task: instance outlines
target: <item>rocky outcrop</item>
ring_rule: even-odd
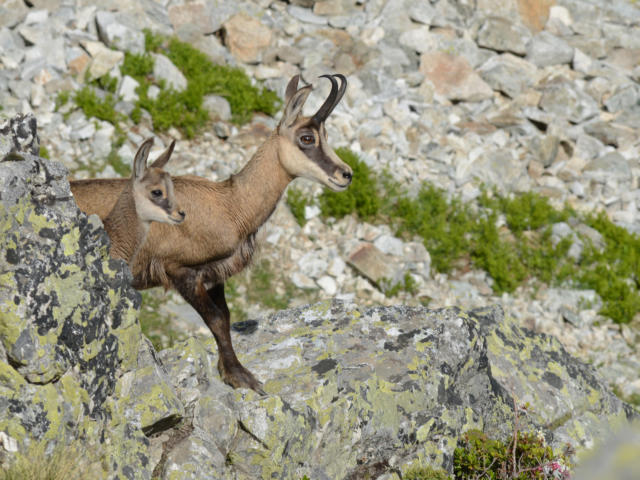
[[[32,441],[45,441],[50,452],[56,444],[65,444],[79,438],[88,448],[82,468],[90,471],[103,465],[113,478],[133,478],[126,472],[144,469],[148,462],[147,439],[142,431],[153,426],[153,404],[142,402],[130,411],[125,399],[128,391],[136,391],[138,400],[149,394],[144,390],[147,371],[139,358],[146,352],[137,318],[141,295],[130,287],[131,275],[125,263],[108,257],[108,238],[98,217],[88,218],[77,209],[66,180],[67,170],[59,163],[46,160],[31,153],[14,149],[0,160],[0,430],[17,441],[18,452],[27,453]],[[20,137],[37,138],[33,116],[12,120],[10,131],[31,132]],[[161,376],[154,381],[154,399],[163,400],[164,389],[173,392]],[[175,396],[166,395],[168,404],[179,416],[181,405],[169,403]]]
[[[398,478],[410,464],[432,465],[450,469],[457,440],[466,429],[479,428],[491,436],[504,437],[511,431],[514,404],[527,403],[531,406],[522,427],[540,430],[554,448],[570,441],[580,452],[636,414],[615,396],[590,368],[568,355],[556,338],[529,332],[497,307],[464,312],[457,308],[431,310],[421,307],[363,307],[335,300],[281,312],[264,319],[254,333],[236,334],[235,344],[244,364],[263,380],[267,396],[228,387],[219,380],[215,344],[209,336],[193,338],[158,353],[141,334],[137,316],[141,296],[129,286],[131,276],[124,262],[108,258],[108,239],[98,219],[80,214],[72,199],[63,166],[25,152],[14,152],[0,160],[0,280],[0,422],[2,463],[8,465],[16,455],[27,455],[32,442],[45,441],[49,451],[79,439],[84,448],[77,460],[86,478],[135,479],[301,478],[324,479]]]

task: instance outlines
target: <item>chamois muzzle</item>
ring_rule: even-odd
[[[329,79],[332,84],[331,90],[327,98],[323,104],[312,118],[312,121],[317,125],[319,125],[325,121],[342,98],[346,90],[347,84],[346,78],[341,74],[336,74],[332,75],[321,75],[321,76]],[[341,83],[338,87],[338,83],[334,77],[339,77]]]

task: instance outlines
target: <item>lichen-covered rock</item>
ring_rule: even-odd
[[[399,472],[413,464],[429,464],[450,469],[457,440],[464,431],[476,427],[497,438],[507,438],[512,432],[514,404],[530,404],[528,416],[519,418],[521,428],[540,430],[554,448],[559,449],[569,442],[581,452],[592,446],[594,441],[635,415],[632,410],[613,395],[589,368],[567,354],[556,339],[527,331],[505,316],[499,307],[468,312],[453,308],[435,311],[424,308],[393,307],[363,308],[335,301],[277,313],[264,321],[256,334],[236,337],[237,352],[246,352],[242,361],[262,380],[269,395],[263,398],[250,391],[230,389],[215,377],[204,380],[216,359],[211,342],[192,339],[160,354],[189,408],[187,423],[192,421],[193,433],[172,444],[164,441],[165,462],[157,472],[160,478],[175,479],[208,478],[308,478],[319,479],[375,478],[381,472]],[[214,449],[206,456],[207,444]]]
[[[25,115],[21,114],[13,117],[4,119],[0,118],[0,158],[12,152],[24,152],[38,155],[39,151],[39,139],[37,133],[37,122],[35,117],[31,114]]]
[[[98,448],[100,459],[87,455],[82,461],[106,465],[105,477],[135,478],[126,475],[126,471],[144,472],[145,457],[137,454],[146,439],[140,427],[130,427],[130,420],[122,408],[117,408],[116,387],[123,373],[136,370],[141,333],[137,317],[141,296],[130,287],[131,275],[125,263],[108,257],[108,238],[97,217],[87,217],[79,211],[71,195],[64,167],[15,148],[0,164],[0,430],[16,441],[19,453],[25,454],[33,441],[64,445],[73,439],[82,439],[89,446],[110,441],[111,449]],[[136,473],[136,478],[150,478],[150,469],[147,475]]]

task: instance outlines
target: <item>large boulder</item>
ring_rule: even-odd
[[[34,117],[13,118],[0,131],[20,136],[2,144],[11,145],[10,151],[0,158],[0,429],[21,454],[28,455],[34,442],[45,442],[47,452],[81,438],[88,454],[82,456],[83,468],[115,478],[134,478],[126,473],[146,469],[148,440],[142,430],[181,415],[181,404],[175,402],[172,387],[159,375],[154,376],[154,398],[166,401],[155,416],[148,413],[154,407],[144,386],[150,374],[139,359],[146,352],[137,318],[141,297],[131,286],[131,274],[125,263],[108,257],[108,238],[98,217],[87,217],[78,210],[66,179],[67,172],[62,164],[34,156],[32,142],[19,140],[37,138]],[[128,408],[129,392],[136,393],[137,408]],[[25,151],[19,146],[30,145]]]

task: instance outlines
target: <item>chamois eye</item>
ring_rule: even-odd
[[[158,198],[162,196],[162,191],[158,189],[154,189],[156,190],[152,190],[151,193],[153,197]]]
[[[305,134],[300,137],[300,142],[304,145],[310,145],[314,143],[315,141],[315,139],[313,135]]]

